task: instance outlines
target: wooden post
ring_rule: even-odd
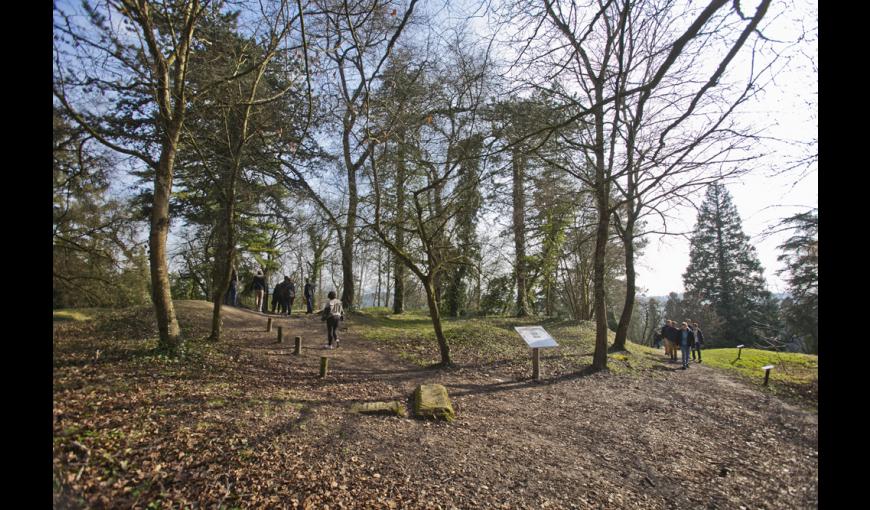
[[[320,377],[322,378],[326,376],[327,375],[328,367],[328,362],[329,358],[325,356],[321,356],[320,361]]]
[[[738,350],[738,355],[737,360],[740,360],[742,348],[745,346],[743,345],[742,344],[737,346]]]
[[[533,372],[532,376],[533,380],[540,380],[540,352],[539,348],[532,348],[532,368]]]
[[[270,317],[267,319],[267,323],[266,332],[271,332],[272,330],[272,317]]]
[[[277,329],[277,343],[279,343],[279,344],[283,342],[283,328],[280,326],[278,326]]]
[[[763,385],[766,386],[768,385],[769,375],[772,368],[774,368],[774,365],[763,366],[762,368],[765,372],[764,382]]]
[[[297,355],[301,355],[302,349],[302,337],[300,336],[295,336],[295,343],[294,354]]]

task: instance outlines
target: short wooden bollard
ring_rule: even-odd
[[[532,348],[532,369],[533,373],[532,376],[533,380],[540,380],[540,352],[539,348]]]
[[[283,342],[283,328],[280,326],[278,326],[277,329],[277,343],[279,343],[279,344]]]
[[[741,352],[744,345],[739,345],[737,346],[738,350],[738,353],[737,360],[740,360],[741,358]]]
[[[302,349],[302,337],[297,335],[294,339],[295,341],[294,354],[297,355],[301,355]]]
[[[270,316],[267,321],[266,333],[267,332],[271,332],[272,330],[272,320],[273,320]]]
[[[328,364],[329,358],[323,355],[320,359],[320,377],[322,378],[326,376],[328,371]]]
[[[770,371],[774,368],[774,365],[768,365],[761,368],[765,371],[764,383],[762,384],[765,386],[769,385],[768,384]]]

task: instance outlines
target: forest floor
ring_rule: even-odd
[[[157,355],[153,313],[146,307],[112,312],[81,310],[84,316],[54,323],[54,508],[762,508],[814,508],[818,506],[818,421],[815,409],[700,363],[682,371],[659,351],[643,348],[610,355],[612,370],[595,373],[562,364],[561,359],[586,360],[590,353],[545,351],[543,381],[531,381],[527,350],[516,335],[518,357],[500,361],[456,351],[456,369],[423,368],[396,342],[380,340],[374,319],[353,316],[337,350],[324,349],[325,326],[315,315],[274,319],[273,332],[265,332],[266,316],[245,310],[224,307],[224,337],[218,345],[205,343],[212,308],[205,302],[177,301],[177,312],[190,345],[183,362]],[[453,423],[392,416],[368,416],[348,412],[352,403],[401,400],[412,410],[411,393],[419,383],[441,383],[447,388],[457,416]],[[317,376],[322,354],[331,357],[327,378]],[[293,336],[303,336],[303,354],[293,355]],[[276,343],[276,326],[283,326],[284,343]]]

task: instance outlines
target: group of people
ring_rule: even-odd
[[[296,286],[291,277],[285,275],[282,281],[277,284],[273,290],[271,304],[271,312],[281,314],[291,315],[292,307],[296,297]],[[267,282],[262,270],[258,269],[252,281],[251,287],[255,295],[255,310],[260,311],[266,311],[264,299],[267,287]],[[314,285],[306,278],[303,293],[306,304],[306,314],[310,314],[314,312]],[[235,293],[231,283],[230,292]]]
[[[676,321],[668,319],[665,323],[660,332],[656,341],[664,339],[665,351],[665,355],[672,361],[677,361],[677,349],[680,349],[682,356],[681,361],[683,370],[689,368],[689,360],[691,351],[691,359],[701,363],[701,349],[704,343],[704,337],[698,323],[688,319],[680,324],[678,328]]]
[[[327,323],[327,342],[324,347],[330,349],[337,348],[339,344],[338,329],[340,321],[345,319],[342,302],[336,298],[336,292],[331,290],[328,294],[329,300],[321,312],[321,319]],[[292,306],[296,296],[296,289],[295,284],[290,277],[285,275],[282,282],[278,283],[273,289],[271,305],[271,313],[291,315]],[[252,281],[252,288],[255,294],[255,305],[258,312],[265,306],[264,297],[267,286],[265,277],[262,270],[258,269]],[[306,278],[303,293],[306,303],[306,314],[312,314],[314,310],[314,285]],[[233,295],[233,304],[235,304],[236,288],[231,284],[230,291]],[[235,270],[233,272],[233,283],[237,283]]]

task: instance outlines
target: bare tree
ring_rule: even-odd
[[[614,205],[611,190],[622,169],[615,166],[615,157],[619,151],[619,136],[626,102],[635,95],[651,95],[670,80],[680,68],[705,51],[706,35],[712,32],[726,39],[733,33],[722,27],[747,20],[735,2],[730,10],[726,0],[713,0],[695,15],[684,29],[660,34],[661,51],[630,62],[625,58],[633,48],[635,32],[646,26],[650,17],[665,16],[671,26],[691,13],[685,6],[668,0],[602,0],[588,7],[557,0],[545,0],[543,9],[530,9],[523,15],[528,22],[520,28],[544,43],[535,43],[530,37],[519,56],[528,64],[527,71],[539,78],[531,84],[534,88],[548,88],[565,105],[566,113],[554,124],[542,127],[541,131],[552,131],[557,137],[559,128],[574,125],[586,129],[586,136],[578,140],[561,138],[565,146],[577,154],[576,165],[562,165],[565,171],[587,184],[594,194],[598,214],[594,258],[594,313],[596,320],[596,344],[592,367],[606,369],[607,329],[604,282],[606,249]],[[727,40],[722,44],[727,50],[696,97],[715,84],[746,39],[743,31],[733,40]],[[770,0],[763,0],[753,17],[746,22],[747,30],[752,31],[766,11]],[[650,69],[636,80],[637,69]],[[691,101],[690,109],[680,113],[690,115],[696,101]]]

